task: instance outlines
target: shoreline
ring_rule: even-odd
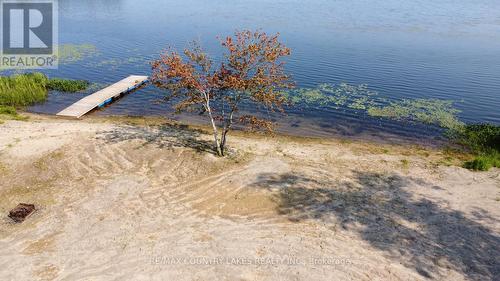
[[[423,135],[419,137],[404,136],[396,133],[377,133],[373,131],[369,131],[356,135],[348,135],[340,133],[320,132],[319,127],[312,130],[315,132],[300,130],[295,130],[290,126],[291,124],[278,123],[278,126],[273,135],[281,137],[318,140],[333,140],[345,142],[364,142],[372,144],[420,146],[424,148],[437,149],[453,148],[457,146],[452,144],[442,136]],[[91,114],[79,119],[63,118],[51,114],[37,113],[26,111],[19,111],[26,116],[65,120],[107,122],[115,122],[135,124],[161,125],[162,122],[169,124],[176,124],[204,130],[210,134],[211,126],[203,120],[191,118],[189,116],[184,116],[180,118],[172,118],[164,116],[158,116],[110,115],[103,115]],[[230,134],[245,135],[250,135],[256,137],[267,134],[260,132],[252,132],[241,128],[235,127]],[[289,127],[283,129],[284,125]]]

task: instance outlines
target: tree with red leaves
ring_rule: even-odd
[[[291,50],[278,41],[279,35],[268,35],[263,32],[241,31],[220,41],[226,52],[223,61],[217,68],[213,68],[213,62],[197,43],[191,48],[184,51],[185,59],[175,51],[168,50],[160,54],[160,58],[152,63],[152,81],[157,87],[167,90],[166,98],[175,100],[174,108],[177,112],[197,110],[208,116],[213,132],[215,150],[219,156],[224,156],[228,132],[238,123],[254,130],[261,129],[272,131],[274,127],[273,123],[259,114],[250,114],[238,115],[241,103],[251,103],[255,106],[263,106],[266,110],[284,112],[284,106],[289,103],[282,91],[293,87],[290,77],[284,73],[284,63],[280,59],[289,55]]]

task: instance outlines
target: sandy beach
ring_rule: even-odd
[[[430,280],[500,280],[500,170],[495,168],[487,172],[472,172],[458,166],[461,156],[443,149],[320,138],[314,139],[235,132],[229,140],[230,155],[224,158],[216,157],[211,151],[211,136],[201,129],[152,119],[89,118],[77,121],[31,115],[29,121],[8,121],[0,125],[0,280]],[[37,211],[24,222],[17,224],[6,216],[20,202],[36,204]]]

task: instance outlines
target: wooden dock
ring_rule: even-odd
[[[138,76],[132,75],[118,82],[95,93],[85,97],[55,115],[59,116],[79,118],[86,114],[97,107],[101,107],[109,103],[118,98],[122,95],[128,92],[133,90],[142,85],[148,81],[148,76]]]

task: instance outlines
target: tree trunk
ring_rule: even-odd
[[[224,155],[225,146],[226,144],[227,134],[231,128],[233,121],[233,119],[234,109],[233,109],[230,114],[229,119],[225,125],[222,132],[221,137],[220,149]]]
[[[222,133],[220,147],[221,152],[222,150],[223,156],[224,154],[225,147],[226,141],[226,136],[229,130],[230,129],[225,129]]]
[[[218,132],[217,127],[213,118],[210,106],[207,103],[207,109],[212,126],[213,130],[215,145],[216,151],[218,156],[224,156],[220,146],[218,136]]]

